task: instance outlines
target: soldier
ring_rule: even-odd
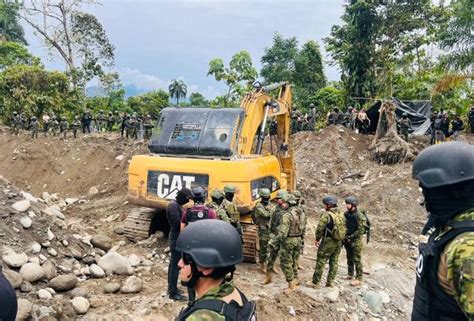
[[[60,129],[60,133],[63,134],[63,138],[66,139],[67,137],[67,131],[69,127],[69,124],[65,117],[61,117],[63,118],[60,118],[60,122],[59,125]]]
[[[20,123],[20,118],[15,110],[14,112],[13,110],[12,116],[10,121],[11,127],[11,133],[15,135],[19,135]]]
[[[270,219],[273,213],[275,206],[270,200],[271,193],[268,188],[263,188],[259,190],[260,201],[256,204],[253,215],[256,224],[258,228],[259,246],[259,256],[260,270],[265,273],[265,263],[267,256],[268,248],[268,244],[270,237],[269,225]]]
[[[315,106],[313,103],[310,103],[310,108],[309,113],[307,119],[309,124],[309,128],[307,128],[311,131],[314,131],[315,129],[315,125],[317,118],[317,114]]]
[[[242,227],[240,223],[240,213],[238,209],[237,205],[234,199],[234,197],[236,190],[235,186],[229,184],[224,187],[224,190],[225,198],[223,202],[223,207],[226,211],[228,216],[230,219],[230,223],[236,228],[240,235],[242,235]]]
[[[178,239],[176,249],[184,255],[179,262],[181,283],[197,295],[197,299],[190,301],[187,307],[183,309],[176,320],[181,321],[192,321],[211,320],[215,321],[234,320],[256,320],[256,307],[254,302],[248,301],[244,294],[235,287],[232,280],[236,267],[243,259],[241,240],[235,229],[224,222],[217,220],[199,221],[192,224],[181,233]]]
[[[400,131],[401,134],[404,138],[407,143],[408,141],[409,129],[410,129],[412,125],[411,121],[408,117],[407,113],[403,113],[402,115],[402,119],[399,121]]]
[[[36,132],[38,131],[39,123],[36,117],[33,116],[31,119],[30,128],[32,136],[33,139],[38,137],[38,133]]]
[[[429,214],[427,225],[423,230],[432,232],[427,241],[419,244],[419,254],[416,266],[416,275],[417,279],[413,304],[412,321],[429,321],[433,320],[460,321],[474,320],[474,177],[474,146],[459,142],[450,142],[432,146],[422,151],[414,161],[412,171],[414,179],[418,180],[425,200],[425,206]]]
[[[226,211],[223,206],[224,197],[224,193],[220,190],[218,189],[214,189],[211,193],[211,202],[210,202],[205,205],[212,209],[216,212],[217,218],[230,224],[230,219],[228,216]]]
[[[300,284],[298,278],[298,263],[300,252],[306,229],[306,215],[297,205],[297,200],[293,195],[288,194],[283,197],[283,202],[286,203],[286,208],[281,218],[281,223],[278,228],[277,241],[281,246],[280,258],[282,270],[288,283],[287,291],[292,291]]]
[[[59,129],[59,123],[55,115],[54,117],[53,115],[51,123],[51,128],[53,135],[53,137],[57,137],[55,136],[58,135]]]
[[[131,118],[129,119],[128,124],[127,134],[127,138],[137,139],[137,123],[136,114],[133,114]]]
[[[278,274],[274,268],[274,265],[280,249],[280,245],[277,240],[278,231],[278,227],[281,222],[281,217],[288,204],[283,203],[282,199],[287,193],[287,191],[279,190],[275,198],[276,206],[270,220],[269,226],[270,234],[268,245],[268,251],[267,258],[265,263],[266,269],[265,280],[264,278],[263,284],[268,284],[272,282],[272,273]]]
[[[334,281],[337,273],[338,265],[338,259],[342,246],[342,241],[345,237],[346,231],[344,215],[337,210],[337,198],[332,195],[328,195],[323,198],[323,203],[325,206],[326,212],[322,213],[317,226],[316,235],[316,242],[315,244],[318,249],[315,270],[311,283],[306,284],[311,287],[319,288],[325,264],[329,259],[329,271],[326,284],[326,287],[330,287],[334,286]]]
[[[110,132],[112,131],[114,123],[115,123],[115,119],[112,112],[109,112],[107,120],[107,131]]]
[[[206,192],[202,187],[198,186],[199,187],[192,188],[192,200],[194,201],[194,205],[190,208],[188,208],[182,217],[181,222],[181,231],[185,230],[185,227],[194,222],[199,220],[206,219],[217,219],[215,211],[204,204],[206,196]]]
[[[91,128],[92,116],[90,112],[91,111],[86,111],[83,116],[82,122],[83,126],[83,133],[85,134],[86,132],[90,134],[91,132]]]
[[[458,141],[459,140],[460,132],[462,132],[464,129],[464,124],[459,114],[456,114],[455,118],[452,122],[451,124],[452,124],[453,139],[454,141]]]
[[[47,137],[48,129],[49,131],[50,121],[50,117],[47,112],[42,118],[43,122],[43,127],[44,137]]]
[[[439,113],[433,123],[433,127],[435,131],[435,143],[437,144],[444,141],[445,138],[443,130],[443,117],[441,113]]]
[[[367,221],[364,214],[357,209],[358,201],[355,196],[350,196],[345,199],[347,210],[344,214],[346,221],[347,234],[343,242],[344,247],[346,251],[347,257],[348,275],[345,279],[352,280],[354,276],[354,268],[355,266],[356,277],[351,283],[352,286],[358,286],[362,283],[363,271],[363,267],[361,258],[362,246],[362,237],[365,233],[367,225]]]
[[[145,139],[147,140],[151,139],[152,135],[152,130],[154,126],[152,120],[151,115],[147,115],[143,123],[143,125],[145,129]]]
[[[129,117],[127,113],[124,113],[122,117],[121,118],[121,135],[123,138],[124,134],[128,134],[128,122]],[[128,135],[126,136],[128,139]]]
[[[79,116],[75,116],[75,119],[72,124],[73,137],[76,138],[77,138],[77,131],[80,126],[81,126],[81,122],[80,121]]]
[[[430,117],[430,135],[431,133],[430,140],[430,144],[432,145],[436,143],[435,126],[434,127],[435,121],[438,117],[438,112],[434,111],[432,115]]]
[[[98,131],[101,132],[105,129],[106,129],[106,125],[107,119],[105,115],[104,110],[100,110],[96,117],[96,120],[97,126],[96,126]]]
[[[298,111],[296,106],[292,106],[291,117],[291,133],[293,133],[293,134],[297,132],[297,128],[298,122],[299,111]]]

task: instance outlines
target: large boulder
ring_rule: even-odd
[[[98,264],[106,273],[108,275],[112,274],[125,275],[133,275],[133,268],[130,264],[128,260],[124,257],[116,252],[111,251],[99,259]]]
[[[23,279],[20,274],[12,270],[9,269],[5,269],[4,268],[3,273],[6,278],[11,284],[14,287],[12,288],[19,289],[23,281]]]
[[[21,277],[22,276],[23,280],[25,280],[32,283],[41,280],[45,275],[44,271],[40,265],[36,263],[26,263],[21,267],[20,272]]]
[[[15,268],[19,268],[25,264],[27,263],[28,259],[27,255],[25,253],[21,252],[16,253],[13,249],[6,247],[3,250],[3,252],[2,259],[4,263],[10,267]]]
[[[141,279],[135,276],[129,276],[125,281],[121,289],[122,294],[123,293],[137,293],[141,291],[143,287],[143,283]]]
[[[102,234],[98,234],[93,236],[90,241],[93,246],[96,247],[105,251],[109,251],[112,247],[113,243],[112,239],[107,236]]]
[[[50,281],[49,286],[55,290],[56,291],[67,291],[72,289],[77,285],[78,281],[75,275],[71,274],[66,274],[68,275],[61,275],[56,277],[51,280]]]

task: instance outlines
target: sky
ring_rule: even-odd
[[[198,91],[208,98],[212,98],[225,92],[225,85],[216,81],[212,76],[207,76],[209,61],[220,56],[227,65],[233,54],[241,50],[247,50],[251,55],[254,65],[260,70],[260,60],[265,48],[271,46],[273,33],[278,32],[285,37],[296,36],[300,45],[309,40],[316,40],[324,51],[323,38],[329,35],[332,25],[339,24],[343,9],[343,0],[141,0],[101,0],[102,4],[97,6],[88,6],[83,9],[97,16],[105,29],[111,42],[115,47],[115,71],[118,71],[125,86],[133,86],[142,91],[148,91],[161,88],[167,90],[170,79],[181,79],[188,85],[188,93]],[[48,69],[64,70],[64,66],[58,56],[48,54],[40,40],[34,36],[32,31],[26,28],[30,49],[36,55],[40,56]],[[326,75],[329,80],[339,80],[339,73],[337,68],[328,64],[330,58],[323,52]]]

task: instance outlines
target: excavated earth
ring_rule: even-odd
[[[17,279],[17,294],[21,302],[23,319],[58,320],[172,320],[185,304],[170,301],[166,295],[168,256],[165,236],[159,232],[153,238],[133,244],[123,236],[123,224],[128,213],[139,209],[127,203],[127,167],[132,155],[148,153],[146,143],[126,141],[115,134],[98,134],[67,140],[51,137],[32,140],[25,134],[15,137],[10,135],[7,128],[0,126],[0,247],[3,259],[9,250],[26,254],[29,262],[52,266],[57,275],[74,275],[79,281],[74,290],[62,292],[49,290],[53,295],[45,298],[43,289],[51,288],[53,283],[46,275],[38,281],[30,282]],[[343,278],[346,272],[345,251],[340,252],[337,288],[311,289],[303,285],[291,294],[285,293],[286,283],[282,275],[277,275],[272,284],[261,286],[263,277],[254,264],[243,263],[238,268],[234,281],[250,298],[256,301],[259,320],[409,320],[414,284],[414,267],[419,233],[426,219],[426,213],[420,205],[421,195],[416,182],[411,179],[411,163],[383,166],[371,161],[368,150],[373,136],[362,136],[340,127],[329,127],[317,133],[302,132],[293,136],[293,146],[297,168],[297,184],[304,196],[309,220],[304,251],[300,261],[302,283],[311,280],[315,262],[314,232],[322,206],[321,199],[327,193],[336,194],[342,208],[344,196],[355,194],[360,198],[360,207],[366,209],[373,226],[371,241],[364,247],[363,262],[366,273],[364,283],[360,288],[352,288]],[[134,267],[126,273],[108,275],[92,275],[92,266],[111,252],[127,260]],[[135,293],[126,293],[124,283],[130,274],[142,280],[142,287]],[[73,297],[84,297],[90,306],[84,314],[79,314]],[[14,204],[27,198],[30,207],[24,211],[13,209]],[[104,292],[104,286],[116,282],[122,290],[109,294]],[[419,151],[426,146],[426,139],[422,138],[412,144]],[[11,275],[21,271],[20,267],[9,267],[3,262],[4,269],[11,271]],[[33,250],[34,243],[40,243],[40,252]],[[25,225],[25,216],[31,220],[31,226]],[[473,137],[468,135],[467,140],[473,142]]]

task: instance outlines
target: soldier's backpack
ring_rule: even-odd
[[[296,237],[303,236],[305,229],[305,215],[303,211],[299,208],[297,207],[293,207],[290,211],[291,219],[288,234],[289,237]]]
[[[196,221],[204,219],[208,219],[209,215],[209,210],[207,207],[201,208],[191,207],[193,208],[188,208],[186,212],[186,221],[187,225]]]
[[[243,306],[239,306],[234,300],[228,303],[218,299],[208,299],[200,301],[196,301],[189,306],[182,310],[182,311],[176,320],[178,321],[185,320],[195,312],[195,311],[204,309],[213,311],[224,316],[226,321],[256,321],[256,305],[254,301],[249,301],[246,297],[241,291],[237,289],[242,298]]]
[[[371,223],[367,214],[365,210],[361,210],[360,213],[364,216],[366,220],[366,224],[364,232],[365,235],[366,233],[366,242],[369,243],[370,239],[371,227]]]
[[[343,241],[346,236],[347,231],[346,224],[345,215],[339,212],[333,212],[329,211],[326,213],[328,213],[330,217],[330,221],[326,227],[327,231],[335,241]]]
[[[434,129],[437,130],[441,130],[442,128],[443,122],[442,118],[439,117],[435,119],[434,124]]]

